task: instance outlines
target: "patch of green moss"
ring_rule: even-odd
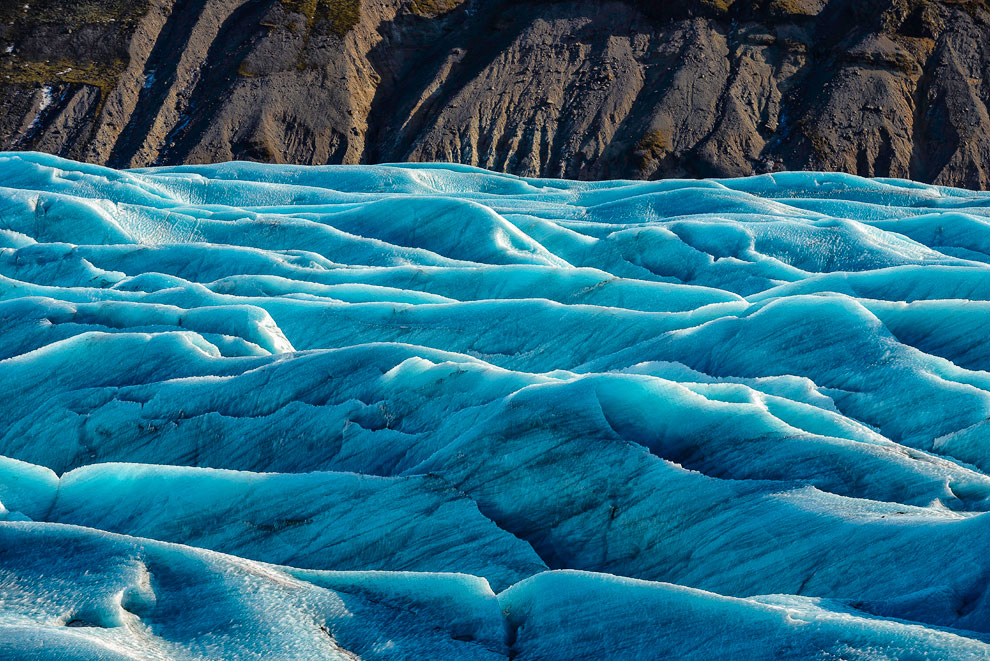
[[[258,74],[251,70],[250,69],[245,61],[242,61],[238,68],[238,75],[242,77],[249,78],[258,77]]]
[[[98,88],[99,97],[94,116],[100,117],[109,94],[115,87],[126,66],[126,62],[119,60],[107,62],[61,60],[40,62],[8,58],[0,61],[0,83],[7,84],[41,85],[50,84],[76,84]]]
[[[711,10],[713,10],[719,13],[726,13],[731,7],[734,4],[735,0],[700,0],[699,4]]]
[[[413,0],[409,6],[409,11],[416,15],[428,18],[435,18],[449,13],[462,4],[465,0]]]
[[[808,118],[804,118],[799,124],[799,129],[802,135],[807,139],[812,151],[814,155],[820,162],[824,162],[830,151],[828,141],[816,130],[809,125]]]
[[[54,26],[48,30],[67,28],[71,31],[87,26],[96,26],[110,43],[123,42],[136,23],[150,9],[150,0],[26,0],[0,2],[0,22],[11,24],[7,36],[8,40],[16,42],[44,26]],[[105,55],[93,60],[70,59],[65,57],[43,61],[6,57],[0,61],[0,81],[23,84],[65,83],[86,85],[98,88],[101,92],[100,110],[108,94],[116,85],[126,65],[126,52],[120,48],[121,55],[108,59]],[[58,49],[52,49],[54,55],[58,55]]]
[[[712,16],[721,18],[725,17],[733,6],[737,4],[737,0],[633,0],[634,4],[647,15],[660,20],[667,20],[689,16]]]
[[[80,62],[68,60],[30,61],[12,58],[0,59],[0,81],[5,83],[24,84],[41,84],[62,83],[88,85],[99,88],[104,96],[114,88],[126,65],[121,59],[110,62]]]
[[[325,0],[321,4],[325,9],[327,19],[329,23],[331,32],[342,38],[360,22],[361,14],[361,5],[360,0]]]
[[[307,31],[311,32],[317,25],[324,24],[328,27],[329,31],[341,39],[359,23],[361,16],[361,0],[280,0],[287,11],[294,12],[301,14],[306,18]]]
[[[149,0],[32,0],[20,1],[6,0],[0,3],[0,21],[20,23],[25,25],[54,24],[76,27],[88,24],[114,23],[127,24],[132,23],[145,14],[150,6]]]
[[[245,142],[235,146],[238,158],[251,160],[268,163],[279,162],[278,154],[265,137],[253,137]]]
[[[892,0],[891,4],[881,17],[881,30],[885,33],[917,38],[932,38],[941,33],[945,27],[941,17],[937,3],[927,0]],[[946,0],[944,4],[951,6],[961,4],[952,0]],[[974,8],[970,13],[976,13]]]
[[[308,45],[314,31],[319,27],[324,26],[328,28],[329,32],[342,39],[359,23],[361,15],[361,0],[280,0],[285,10],[291,13],[301,14],[305,20],[305,26],[303,32],[303,44],[299,51],[296,64],[297,68],[302,71],[307,68],[306,56]],[[287,25],[293,33],[297,32],[296,24],[290,21]]]
[[[318,0],[281,0],[281,3],[287,12],[292,12],[301,14],[306,17],[308,24],[311,24],[315,18]]]
[[[666,132],[659,130],[651,130],[644,134],[637,144],[633,153],[640,161],[640,169],[645,170],[663,158],[670,150],[671,146],[669,137]]]
[[[793,17],[814,15],[813,11],[809,9],[807,5],[797,0],[771,0],[765,8],[775,16],[786,17]]]
[[[941,4],[951,6],[957,7],[966,12],[975,19],[986,18],[986,14],[990,11],[990,1],[986,0],[941,0]]]
[[[917,60],[908,51],[894,51],[890,52],[868,52],[845,54],[838,58],[840,62],[848,63],[853,66],[863,65],[895,71],[909,75],[920,75],[921,67]]]

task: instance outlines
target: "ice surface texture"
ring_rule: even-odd
[[[519,179],[458,166],[300,167],[234,164],[121,172],[36,154],[0,154],[0,512],[0,649],[17,658],[553,659],[990,658],[990,195],[834,174],[782,174],[730,181],[581,183]]]

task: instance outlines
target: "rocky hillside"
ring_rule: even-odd
[[[39,150],[118,167],[241,159],[310,164],[450,160],[526,175],[581,178],[743,175],[782,169],[823,169],[990,189],[990,4],[985,0],[572,0],[10,0],[0,3],[0,148]]]

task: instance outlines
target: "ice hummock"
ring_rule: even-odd
[[[0,647],[21,658],[261,658],[595,659],[600,658],[990,658],[990,514],[990,194],[837,174],[785,173],[725,181],[593,182],[524,179],[455,165],[293,167],[243,163],[120,171],[30,153],[0,154],[0,402]]]

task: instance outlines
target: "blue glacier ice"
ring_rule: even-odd
[[[990,659],[990,194],[838,174],[784,173],[735,180],[582,182],[525,179],[454,165],[294,167],[241,163],[119,171],[32,153],[0,154],[0,657],[87,659],[861,659]]]

